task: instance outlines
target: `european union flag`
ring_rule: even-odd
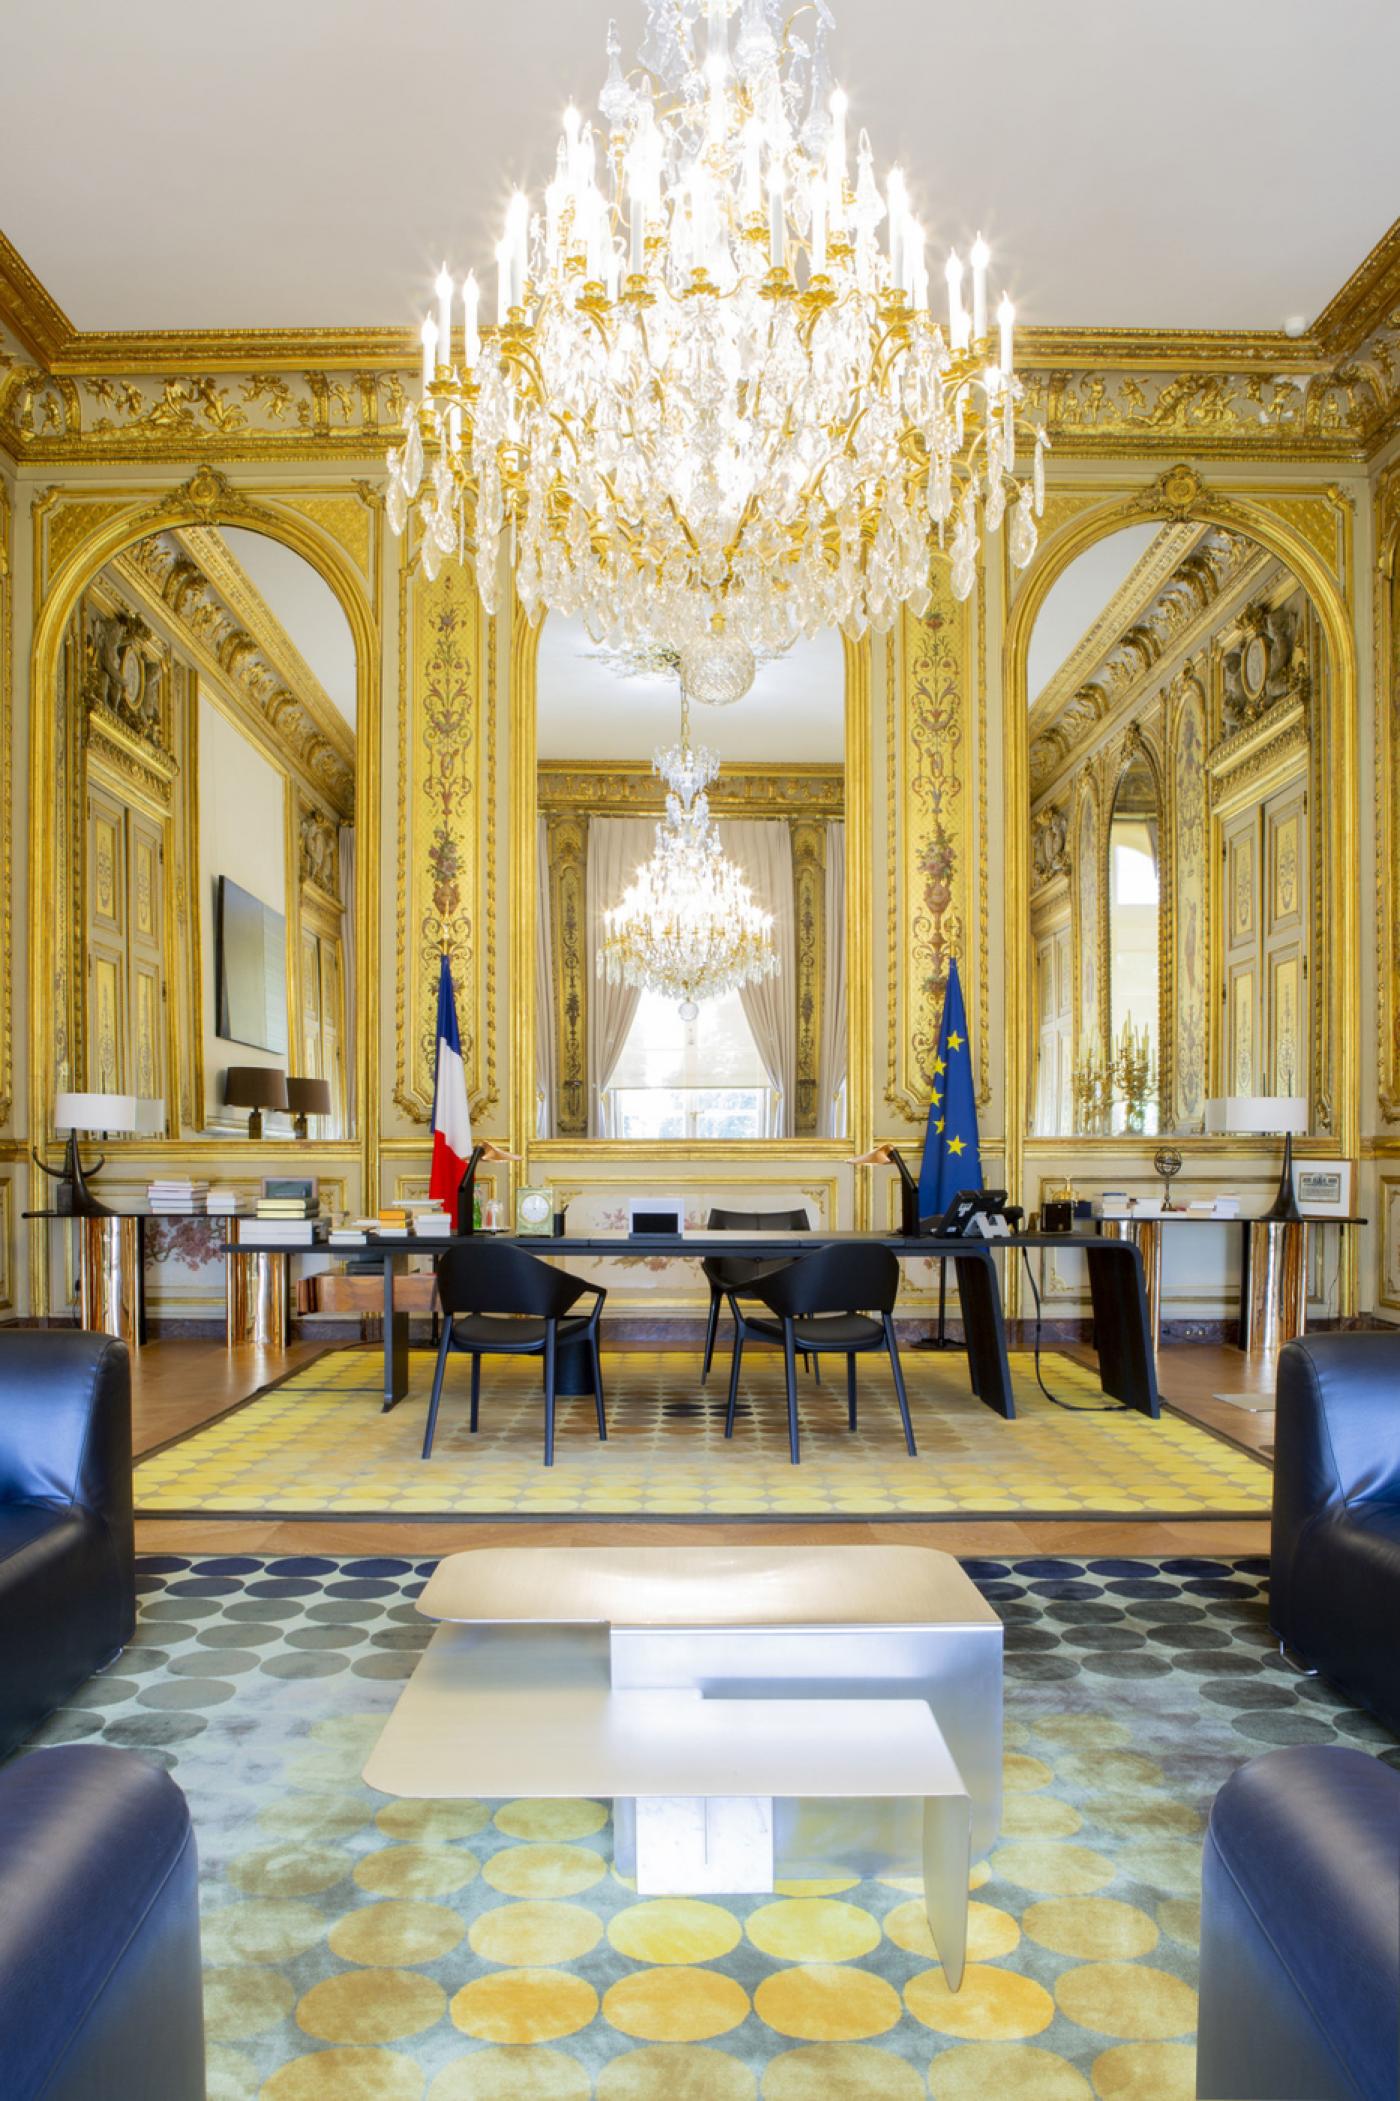
[[[919,1217],[944,1213],[960,1189],[981,1189],[982,1181],[974,1079],[966,1018],[956,961],[950,962],[941,1023],[933,1069],[933,1088],[919,1182]]]

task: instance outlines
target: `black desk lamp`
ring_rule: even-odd
[[[488,1139],[474,1144],[458,1190],[456,1229],[459,1235],[471,1235],[474,1230],[474,1188],[477,1169],[483,1159],[492,1162],[518,1161],[521,1156],[512,1153]]]
[[[898,1148],[889,1144],[883,1144],[856,1158],[850,1164],[859,1165],[894,1164],[900,1176],[901,1216],[900,1232],[907,1237],[919,1237],[920,1227],[918,1182]]]

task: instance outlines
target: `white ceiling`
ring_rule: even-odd
[[[415,319],[444,252],[456,270],[490,265],[509,188],[547,180],[565,100],[596,106],[609,8],[617,11],[628,57],[640,39],[641,0],[294,0],[111,0],[51,0],[5,11],[5,118],[0,130],[0,222],[53,295],[82,329],[394,324]],[[1318,312],[1389,225],[1400,201],[1394,82],[1400,74],[1400,9],[1390,0],[1175,0],[1170,8],[1113,0],[985,0],[952,7],[919,0],[836,0],[835,67],[874,143],[880,173],[898,158],[935,244],[965,245],[980,225],[1024,319],[1054,325],[1274,327]]]
[[[537,665],[539,758],[595,761],[648,759],[655,747],[673,742],[679,729],[679,687],[673,678],[622,676],[597,658],[580,621],[547,618],[540,639]],[[734,706],[692,708],[692,737],[727,762],[830,762],[842,759],[844,746],[844,651],[839,635],[829,633],[796,645],[785,657],[760,665],[751,691]]]
[[[339,601],[320,575],[300,554],[262,533],[222,527],[222,536],[234,557],[342,715],[353,728],[356,720],[356,669],[353,636]]]
[[[1099,616],[1162,528],[1151,524],[1124,528],[1094,543],[1055,580],[1043,603],[1032,631],[1028,652],[1027,693],[1031,705]]]

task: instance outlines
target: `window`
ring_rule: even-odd
[[[663,995],[644,992],[604,1098],[604,1127],[608,1136],[640,1140],[761,1138],[770,1134],[774,1116],[773,1092],[736,990],[702,1005],[694,1021],[683,1021],[674,1002]]]

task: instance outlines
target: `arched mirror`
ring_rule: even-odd
[[[846,1127],[845,655],[838,635],[821,636],[757,665],[751,686],[727,704],[683,703],[676,656],[661,646],[620,652],[594,646],[578,622],[555,616],[541,630],[536,667],[538,860],[534,1041],[536,1139],[658,1143],[841,1137]],[[677,812],[705,849],[688,875],[687,848],[676,861]],[[756,970],[737,929],[762,953]]]
[[[351,629],[330,586],[300,554],[256,531],[200,525],[163,531],[131,544],[95,574],[78,599],[61,643],[57,691],[59,768],[69,813],[71,892],[54,903],[73,957],[70,1006],[56,1034],[59,1088],[139,1097],[143,1135],[174,1138],[244,1132],[261,1095],[264,1137],[303,1135],[336,1141],[354,1134],[356,661]],[[278,1106],[280,1076],[319,1083]],[[230,1068],[253,1078],[229,1085]]]
[[[1047,592],[1031,633],[1027,660],[1030,865],[1029,925],[1032,1001],[1028,1114],[1033,1136],[1146,1136],[1203,1131],[1208,1097],[1308,1094],[1326,1003],[1325,917],[1309,903],[1325,894],[1324,831],[1314,819],[1315,723],[1326,710],[1328,671],[1322,627],[1298,577],[1273,553],[1236,528],[1182,519],[1111,531],[1069,564]]]

